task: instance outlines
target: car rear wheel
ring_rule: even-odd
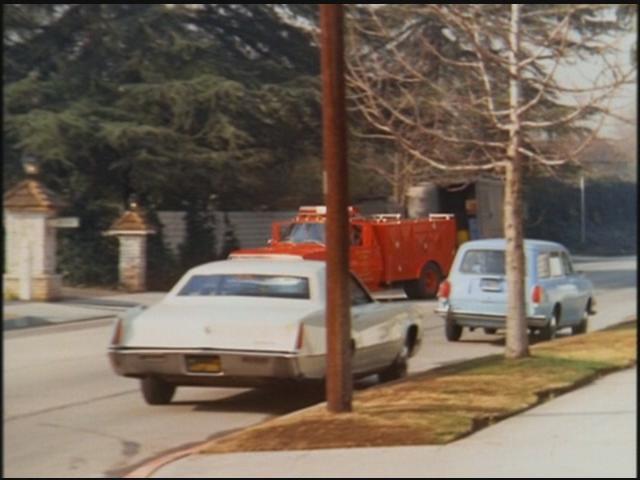
[[[559,317],[559,309],[555,308],[549,320],[545,326],[540,331],[540,335],[541,339],[549,341],[555,339],[557,334]]]
[[[496,333],[497,331],[497,329],[495,328],[485,328],[483,329],[486,334],[492,335]]]
[[[447,317],[445,325],[445,331],[446,337],[448,341],[458,341],[462,334],[463,327],[456,324],[454,320]]]
[[[170,403],[176,391],[176,386],[168,383],[155,377],[146,377],[141,380],[141,388],[143,396],[146,402],[151,405],[164,405]]]
[[[396,359],[393,364],[388,367],[384,370],[379,373],[379,378],[381,382],[387,382],[400,379],[406,377],[408,373],[408,357],[409,353],[407,348],[405,347],[400,355]]]

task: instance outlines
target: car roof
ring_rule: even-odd
[[[275,258],[264,259],[246,258],[241,257],[228,260],[224,260],[212,262],[195,267],[190,270],[191,274],[239,273],[267,274],[280,275],[288,275],[310,277],[315,276],[325,268],[325,261],[308,260],[286,257],[281,259]]]
[[[492,239],[471,240],[461,245],[460,248],[465,250],[473,248],[498,249],[505,249],[506,245],[506,238],[490,238]],[[524,239],[524,247],[528,249],[543,249],[541,250],[558,249],[565,250],[566,248],[559,243],[545,240],[529,239]]]

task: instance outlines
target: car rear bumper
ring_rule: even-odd
[[[178,385],[241,386],[257,386],[282,381],[313,379],[320,379],[324,370],[324,356],[301,356],[294,352],[229,351],[222,350],[188,349],[144,349],[112,347],[108,353],[112,368],[117,374],[128,377],[141,378],[147,376],[155,376]],[[205,372],[195,372],[188,370],[187,357],[194,358],[218,358],[219,371]]]
[[[506,317],[502,315],[480,314],[475,312],[453,311],[449,309],[438,308],[435,312],[440,314],[446,318],[450,318],[455,324],[465,327],[480,328],[487,328],[504,329],[506,326]],[[539,328],[543,327],[547,324],[548,320],[546,316],[541,315],[539,316],[531,316],[526,318],[527,327]]]

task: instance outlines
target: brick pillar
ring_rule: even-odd
[[[155,233],[154,229],[150,226],[143,213],[138,207],[134,206],[120,217],[104,235],[117,236],[119,240],[119,284],[128,292],[141,292],[146,290],[146,268],[147,236]]]
[[[119,235],[119,275],[120,283],[128,292],[138,292],[145,291],[146,287],[146,243],[147,239],[145,234],[139,235]]]
[[[8,191],[4,196],[5,258],[5,273],[3,279],[5,298],[27,300],[49,301],[58,299],[61,294],[61,276],[56,274],[56,228],[52,222],[55,218],[59,208],[66,205],[36,180],[29,179],[20,183]]]

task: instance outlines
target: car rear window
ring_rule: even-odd
[[[465,253],[459,270],[463,273],[505,275],[505,253],[501,250],[470,250]]]
[[[234,296],[267,297],[298,299],[310,299],[308,278],[304,277],[255,274],[213,274],[211,275],[193,275],[179,292],[177,296]]]

